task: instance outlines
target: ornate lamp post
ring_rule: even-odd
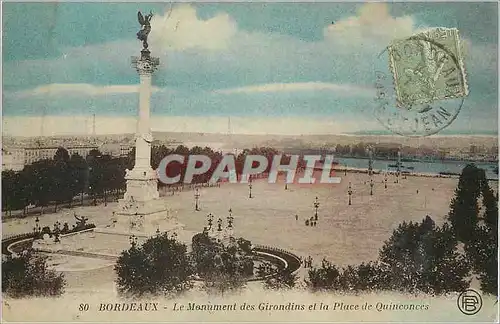
[[[199,211],[200,210],[199,207],[199,199],[200,195],[199,190],[200,189],[196,188],[194,198],[195,196],[195,211]]]
[[[60,222],[58,221],[57,220],[54,224],[54,233],[58,234],[60,231]]]
[[[370,179],[370,195],[373,195],[373,185],[374,187],[373,179]]]
[[[314,204],[315,212],[314,220],[317,221],[318,219],[318,209],[320,204],[318,200],[318,196],[317,198],[316,196]]]
[[[227,217],[228,224],[228,228],[232,229],[233,227],[234,217],[230,215],[230,216]]]
[[[351,205],[352,204],[351,200],[351,196],[353,192],[352,190],[351,183],[352,182],[349,182],[348,193],[349,198],[348,203],[348,205]]]
[[[373,154],[372,149],[370,146],[368,149],[369,160],[368,169],[368,175],[371,176],[372,176],[373,172]]]
[[[209,231],[211,229],[213,224],[213,219],[214,217],[210,212],[207,216],[208,226]]]
[[[397,166],[396,179],[396,183],[399,183],[399,178],[401,171],[401,152],[400,149],[397,153]]]
[[[33,228],[35,234],[37,234],[41,232],[41,228],[39,224],[39,219],[37,216],[35,220],[35,225],[34,230]]]
[[[249,198],[253,198],[252,195],[252,181],[250,177],[249,186]]]

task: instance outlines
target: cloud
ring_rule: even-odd
[[[235,88],[215,90],[214,93],[222,94],[245,93],[258,93],[281,92],[310,91],[323,91],[323,90],[335,92],[342,96],[373,96],[374,90],[353,85],[343,84],[335,84],[319,82],[307,82],[305,83],[278,83],[257,85]]]
[[[221,13],[207,20],[202,20],[198,19],[196,10],[192,5],[186,4],[183,4],[167,9],[163,15],[153,16],[151,23],[150,41],[153,47],[160,49],[165,52],[166,49],[183,50],[194,48],[198,48],[206,50],[218,50],[225,49],[237,31],[236,24],[227,13]]]
[[[88,84],[58,84],[56,83],[37,87],[30,90],[21,91],[14,93],[15,97],[20,98],[32,96],[39,96],[46,95],[51,96],[75,94],[77,95],[94,96],[98,96],[114,94],[119,94],[138,93],[139,89],[139,85],[121,85],[99,86]],[[160,91],[160,89],[156,87],[151,88],[152,93]]]
[[[365,113],[373,104],[371,88],[374,82],[374,70],[387,68],[387,61],[377,59],[377,47],[385,47],[392,38],[403,37],[419,31],[413,18],[409,16],[393,17],[388,13],[387,4],[369,3],[362,6],[357,15],[343,19],[325,27],[325,38],[317,41],[306,41],[289,35],[240,30],[227,14],[221,13],[208,20],[197,19],[196,9],[186,4],[174,8],[171,13],[153,17],[150,48],[153,55],[160,58],[160,69],[153,75],[153,83],[160,88],[152,97],[151,106],[153,116],[201,116],[207,120],[213,116],[243,116],[255,118],[280,115],[282,119],[273,119],[272,123],[277,125],[288,116],[300,116],[295,120],[307,120],[312,116],[331,118],[350,118],[360,124],[371,121],[371,116]],[[98,112],[103,115],[136,115],[138,97],[135,93],[140,78],[130,64],[130,56],[139,54],[140,42],[131,39],[86,46],[66,48],[60,58],[49,60],[13,61],[4,63],[4,88],[3,111],[6,116],[36,115],[46,110],[48,115],[73,115]],[[497,98],[497,44],[482,45],[469,42],[466,63],[471,93],[467,101],[477,113],[496,114]],[[476,117],[463,121],[478,129],[484,125]],[[21,88],[25,96],[21,100],[11,94]],[[325,125],[319,118],[310,120],[321,128]],[[120,86],[95,86],[90,83],[105,85],[118,84]],[[170,127],[185,127],[181,124]]]
[[[324,37],[326,41],[341,44],[353,46],[364,46],[371,43],[388,45],[392,40],[405,37],[410,36],[415,32],[415,24],[414,20],[411,16],[393,17],[390,15],[387,3],[367,3],[360,7],[357,16],[352,16],[338,21],[328,26],[324,30]]]
[[[231,116],[231,132],[237,134],[268,134],[285,135],[318,134],[339,134],[370,129],[383,130],[382,126],[377,121],[362,121],[351,119],[329,117],[325,118],[303,117],[294,116],[286,117],[241,117]],[[154,116],[151,120],[151,127],[153,132],[164,132],[227,133],[228,118],[220,116]],[[75,115],[73,116],[47,116],[43,117],[44,128],[44,136],[71,135],[90,135],[92,131],[92,117]],[[5,117],[2,121],[4,135],[17,136],[40,136],[42,117],[18,117]],[[136,129],[136,117],[101,116],[97,115],[95,119],[96,125],[96,134],[100,135],[107,134],[115,134],[134,133]]]

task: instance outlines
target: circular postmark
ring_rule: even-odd
[[[395,43],[384,50],[379,56],[379,60],[375,76],[375,84],[376,94],[374,102],[374,115],[385,128],[397,134],[405,136],[427,136],[437,133],[452,123],[458,115],[468,91],[463,65],[457,48],[456,53],[449,49],[445,42],[436,41],[426,35],[418,35]]]
[[[481,296],[478,292],[473,289],[467,289],[460,294],[457,299],[457,305],[459,309],[463,314],[468,315],[472,315],[476,314],[481,310],[483,302]]]

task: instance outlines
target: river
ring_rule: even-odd
[[[439,174],[439,172],[448,172],[460,174],[463,168],[470,162],[454,161],[430,162],[427,161],[423,162],[401,162],[402,166],[401,171],[405,171],[419,173]],[[368,168],[368,159],[344,158],[336,157],[334,161],[338,161],[340,165],[356,168]],[[499,165],[495,163],[489,163],[479,162],[474,165],[485,170],[488,179],[498,179],[498,175],[494,172],[494,168]],[[389,167],[389,165],[395,165],[397,161],[379,160],[373,160],[373,170],[396,171],[395,167]]]

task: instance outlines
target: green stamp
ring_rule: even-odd
[[[437,101],[449,99],[466,97],[468,93],[468,88],[460,43],[459,32],[454,28],[436,28],[402,40],[395,41],[388,47],[390,68],[393,76],[397,104],[399,108],[405,108],[410,110],[417,105],[427,104]]]

